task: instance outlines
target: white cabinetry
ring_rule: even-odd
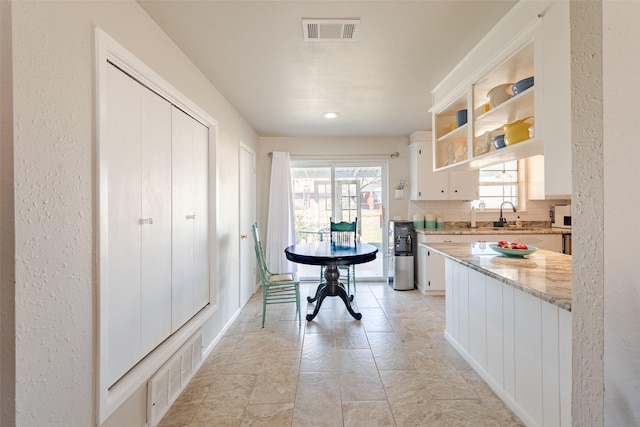
[[[104,145],[104,166],[108,171],[104,204],[108,206],[106,250],[106,263],[102,266],[106,271],[109,306],[107,320],[109,361],[108,378],[112,384],[171,333],[171,328],[171,130],[171,104],[137,83],[114,67],[108,67],[108,104],[118,108],[109,109],[108,143]]]
[[[569,6],[567,2],[546,0],[541,2],[518,2],[492,30],[432,92],[433,150],[436,170],[470,170],[503,162],[544,154],[545,194],[547,198],[568,198],[571,193],[571,120],[569,17]],[[530,117],[535,121],[535,134],[532,138],[497,150],[492,145],[487,153],[483,148],[484,135],[488,132],[490,137],[504,131],[503,126]],[[489,89],[504,84],[510,84],[532,76],[536,79],[534,86],[498,105],[489,106]],[[456,126],[456,112],[460,110],[467,110],[468,123]]]
[[[571,166],[571,125],[570,36],[569,13],[569,2],[544,0],[545,10],[542,20],[542,26],[538,45],[540,50],[536,52],[536,56],[541,59],[536,62],[536,84],[541,87],[541,101],[544,106],[538,114],[538,119],[536,125],[536,133],[544,142],[544,185],[546,197],[565,198],[570,198],[572,189]]]
[[[115,67],[108,65],[106,99],[106,139],[100,142],[100,242],[101,332],[101,345],[106,351],[106,381],[112,385],[209,302],[208,219],[208,128],[174,107],[166,100],[137,82]]]
[[[496,393],[528,426],[569,426],[571,421],[570,411],[571,399],[570,377],[571,354],[570,347],[571,313],[470,268],[463,264],[447,258],[445,264],[447,290],[446,337]]]
[[[424,142],[413,142],[415,134],[430,134],[430,132],[417,132],[412,135],[412,143],[409,147],[410,159],[410,200],[476,200],[478,196],[479,175],[477,171],[455,171],[449,172],[445,171],[433,172],[433,155],[430,141]]]
[[[172,200],[173,219],[172,224],[172,284],[172,331],[177,330],[182,325],[209,301],[208,265],[208,243],[207,180],[208,176],[207,167],[208,152],[207,141],[207,128],[177,108],[173,107],[172,124],[173,153]]]
[[[423,244],[418,243],[418,289],[424,294],[445,294],[445,289],[444,256],[436,252],[430,250]]]

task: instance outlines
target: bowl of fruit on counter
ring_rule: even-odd
[[[493,250],[497,252],[506,256],[515,257],[523,257],[532,253],[538,249],[536,247],[516,242],[510,242],[502,240],[494,244],[490,244],[489,247]]]

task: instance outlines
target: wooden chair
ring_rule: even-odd
[[[357,216],[353,222],[345,222],[345,221],[334,223],[330,217],[330,237],[331,243],[340,246],[353,246],[357,241]],[[340,265],[338,269],[345,271],[347,276],[347,293],[350,293],[350,285],[353,280],[354,292],[356,291],[355,274],[355,265],[348,266],[346,265]],[[321,268],[320,277],[321,281],[323,281],[324,268]]]
[[[271,273],[267,267],[263,251],[258,225],[256,223],[252,225],[252,231],[259,272],[261,280],[263,296],[263,304],[262,327],[264,328],[266,313],[266,305],[271,304],[295,303],[298,316],[299,323],[301,323],[299,282],[297,273]]]

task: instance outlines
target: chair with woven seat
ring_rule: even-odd
[[[334,223],[330,216],[330,238],[331,244],[341,246],[353,246],[357,241],[357,216],[353,222],[345,221]],[[354,292],[356,291],[355,276],[355,265],[347,266],[349,265],[338,265],[339,269],[345,271],[347,275],[347,293],[350,293],[350,288],[351,282],[353,282],[354,288]],[[324,271],[321,267],[320,277],[322,282]]]
[[[264,328],[266,313],[266,306],[272,304],[295,303],[299,322],[301,324],[300,302],[299,281],[297,273],[271,273],[267,267],[262,246],[259,229],[257,223],[252,225],[252,231],[254,242],[254,246],[261,280],[263,296],[263,303],[262,326]]]

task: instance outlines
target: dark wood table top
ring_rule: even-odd
[[[320,242],[299,243],[286,248],[285,253],[288,260],[298,263],[316,265],[348,265],[369,262],[375,259],[378,251],[378,247],[364,243],[358,243],[347,245],[337,244],[334,242],[324,241]]]

